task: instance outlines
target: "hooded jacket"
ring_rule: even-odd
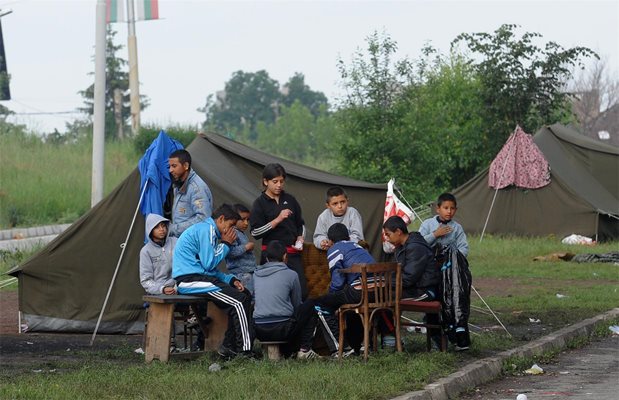
[[[430,288],[437,286],[440,282],[440,273],[435,263],[433,253],[430,247],[421,235],[417,232],[411,232],[403,246],[396,247],[396,261],[402,265],[402,285],[405,290],[413,288],[415,289]]]
[[[193,225],[183,232],[174,249],[174,258],[172,275],[179,282],[178,287],[179,294],[195,294],[212,292],[221,290],[218,286],[210,282],[193,285],[193,281],[201,281],[195,276],[207,276],[215,278],[230,285],[234,284],[235,276],[221,272],[216,266],[226,257],[229,251],[229,244],[221,241],[221,235],[213,218],[209,217],[204,221]]]
[[[291,269],[283,262],[268,262],[263,265],[258,267],[254,274],[255,306],[253,316],[256,323],[264,323],[279,322],[287,320],[291,318],[294,312],[295,307],[301,304],[301,289],[297,273]]]
[[[140,283],[148,294],[162,294],[164,287],[175,287],[175,281],[172,277],[172,267],[173,251],[177,238],[167,236],[162,246],[153,241],[150,234],[155,227],[161,222],[169,222],[169,220],[156,214],[148,214],[146,219],[145,228],[145,233],[148,238],[148,242],[143,247],[140,252],[139,273],[140,271]]]
[[[340,270],[352,267],[355,263],[375,263],[374,259],[369,252],[360,246],[356,242],[350,241],[339,241],[329,248],[327,252],[327,257],[329,268],[331,275],[331,281],[329,287],[329,292],[332,293],[342,289],[347,285],[354,286],[360,285],[360,278],[361,274],[355,273],[342,274]]]

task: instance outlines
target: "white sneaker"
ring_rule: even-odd
[[[313,359],[322,358],[316,352],[311,349],[304,351],[301,350],[297,352],[297,359]]]
[[[355,355],[355,353],[354,349],[350,348],[346,348],[343,350],[342,357],[343,358],[347,358],[352,355]],[[339,354],[336,350],[336,352],[332,353],[331,358],[336,359],[338,359]]]

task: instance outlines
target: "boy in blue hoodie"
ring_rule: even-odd
[[[265,341],[288,341],[284,354],[290,354],[298,349],[297,358],[302,359],[319,358],[318,354],[312,350],[312,343],[317,323],[317,315],[311,301],[302,303],[301,288],[297,273],[286,265],[287,256],[286,247],[281,241],[275,240],[268,243],[265,251],[266,263],[258,267],[254,274],[255,296],[254,323],[256,334],[259,339]]]
[[[224,259],[236,237],[236,232],[233,228],[240,217],[230,205],[224,204],[215,211],[212,216],[201,222],[193,225],[183,232],[178,240],[174,251],[173,266],[173,278],[177,281],[178,294],[199,295],[205,296],[217,306],[228,311],[228,328],[218,352],[222,357],[231,358],[242,352],[248,356],[252,355],[251,350],[253,339],[253,327],[249,322],[251,318],[251,296],[246,292],[242,282],[230,274],[225,274],[217,269],[217,265]]]

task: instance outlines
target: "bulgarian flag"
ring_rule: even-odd
[[[137,6],[137,16],[136,20],[150,20],[159,19],[159,10],[158,6],[159,0],[136,0]]]
[[[106,23],[125,22],[127,21],[125,15],[125,0],[106,0]]]

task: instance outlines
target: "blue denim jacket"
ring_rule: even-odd
[[[172,213],[172,222],[170,225],[170,236],[178,237],[190,226],[202,221],[211,216],[213,207],[213,203],[211,191],[203,180],[192,169],[188,177],[181,188],[174,187],[174,199]]]

